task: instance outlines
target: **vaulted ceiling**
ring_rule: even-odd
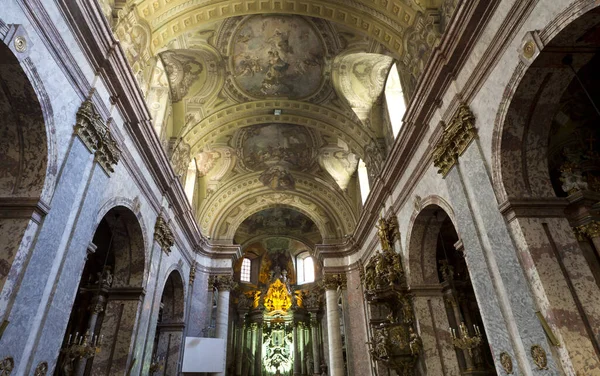
[[[287,228],[294,237],[311,244],[338,240],[353,232],[360,213],[361,204],[355,172],[360,158],[365,161],[373,178],[378,173],[392,139],[382,96],[389,68],[397,62],[405,95],[409,97],[458,0],[331,0],[327,1],[257,0],[218,1],[212,0],[100,0],[101,6],[125,52],[152,114],[155,128],[190,197],[202,233],[217,242],[250,241],[258,234],[273,235]]]

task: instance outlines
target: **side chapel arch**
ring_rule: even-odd
[[[87,360],[71,356],[66,350],[61,353],[55,374],[61,375],[76,371],[88,375],[106,372],[112,374],[125,373],[132,364],[137,327],[141,313],[144,281],[146,270],[146,262],[143,231],[135,213],[125,206],[114,206],[107,210],[98,224],[92,240],[93,247],[84,267],[63,342],[63,349],[70,348],[74,341],[86,342],[99,336],[103,338],[98,352],[91,358]],[[76,338],[78,333],[88,335],[82,339]]]
[[[26,238],[26,234],[33,238],[39,222],[48,209],[45,203],[50,201],[53,193],[57,170],[55,150],[53,114],[51,105],[35,66],[27,56],[27,44],[28,37],[19,25],[6,26],[0,19],[0,25],[5,26],[6,30],[16,29],[12,40],[6,41],[14,47],[20,39],[24,44],[22,51],[15,46],[12,51],[4,42],[0,43],[0,120],[0,209],[5,212],[0,220],[0,239],[3,239],[0,255],[0,290],[4,296],[10,295],[19,270],[11,270],[15,260],[22,258],[31,244]]]

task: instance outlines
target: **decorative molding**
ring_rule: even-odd
[[[95,159],[108,175],[114,171],[114,167],[118,162],[121,156],[121,150],[112,134],[108,125],[104,122],[90,99],[85,99],[76,113],[76,123],[74,128],[74,132],[86,146],[90,152],[94,153]]]
[[[534,198],[526,197],[522,198],[511,198],[498,206],[499,210],[509,222],[517,218],[560,218],[565,217],[565,210],[569,204],[566,198],[552,197],[542,198]]]
[[[456,115],[454,116],[449,125],[445,128],[441,139],[437,144],[433,152],[434,166],[440,169],[437,171],[445,177],[451,169],[458,161],[458,159],[464,152],[470,144],[477,136],[477,131],[475,127],[475,117],[467,104],[461,104]]]
[[[233,276],[229,275],[212,275],[209,280],[209,286],[216,289],[220,291],[230,291],[236,288],[238,284],[233,280]]]
[[[171,253],[171,247],[175,244],[175,239],[172,231],[169,225],[161,213],[157,218],[155,226],[154,239],[158,242],[162,249],[167,255]]]

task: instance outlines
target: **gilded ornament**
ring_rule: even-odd
[[[9,357],[5,357],[0,363],[0,376],[9,376],[11,373],[14,367],[14,363],[13,358]]]
[[[157,218],[155,228],[154,238],[158,243],[166,254],[168,254],[171,252],[171,248],[174,244],[175,239],[172,231],[170,227],[165,219],[161,213]]]
[[[17,36],[14,40],[14,45],[16,50],[21,53],[25,52],[27,48],[27,42],[24,36]]]
[[[42,362],[40,363],[39,363],[34,372],[34,375],[32,376],[46,376],[48,368],[48,366],[46,362]]]
[[[121,154],[121,150],[111,133],[110,128],[103,122],[94,105],[90,99],[86,99],[79,108],[76,115],[76,123],[74,128],[74,132],[86,146],[90,152],[94,153],[95,160],[104,170],[108,174],[114,171],[114,167],[119,161]]]
[[[528,40],[523,46],[523,56],[528,59],[531,59],[534,55],[536,51],[536,47],[535,43],[531,40]]]
[[[433,154],[434,166],[438,168],[438,172],[445,177],[454,165],[458,162],[458,157],[462,155],[470,144],[477,136],[477,130],[475,127],[475,118],[467,104],[461,104],[456,114],[448,126],[444,129],[442,137],[434,149]]]
[[[575,228],[575,232],[578,238],[578,240],[582,240],[584,236],[592,239],[600,237],[600,223],[596,221],[592,221],[592,222],[579,226]]]
[[[513,364],[511,356],[507,353],[503,351],[500,355],[500,362],[506,374],[513,374]]]
[[[538,369],[543,370],[547,369],[547,356],[545,351],[541,346],[536,344],[531,347],[531,355]]]

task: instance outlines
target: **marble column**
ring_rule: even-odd
[[[231,276],[217,276],[213,282],[213,284],[218,290],[218,296],[216,318],[215,322],[216,328],[216,338],[220,338],[226,340],[227,342],[228,336],[229,312],[230,290],[234,288],[235,284]],[[216,374],[225,376],[226,372],[225,371],[221,373]]]
[[[256,322],[252,322],[249,329],[250,333],[250,337],[249,348],[246,350],[249,351],[251,355],[250,360],[250,364],[248,364],[248,375],[255,375],[254,371],[256,367],[255,364],[257,362],[256,355],[256,351],[257,335],[258,325]]]
[[[256,339],[255,362],[255,375],[258,376],[262,375],[262,355],[263,333],[263,329],[262,316],[260,320],[257,324]]]
[[[294,351],[293,372],[294,376],[298,376],[301,375],[301,361],[302,363],[300,352],[300,334],[299,336],[300,328],[300,323],[295,321],[293,329],[294,347]]]
[[[235,367],[236,376],[241,376],[242,372],[242,364],[244,357],[244,347],[246,329],[245,318],[245,313],[240,313],[239,315],[237,328],[238,334],[236,342],[236,369]]]
[[[344,376],[344,367],[342,347],[342,340],[340,330],[340,318],[338,304],[338,297],[337,288],[341,287],[343,275],[325,275],[323,279],[325,289],[326,307],[328,338],[329,362],[329,376]]]
[[[308,370],[308,372],[312,372],[315,374],[320,374],[320,363],[321,365],[319,342],[318,329],[318,325],[319,325],[316,312],[311,312],[311,337],[313,358],[314,366],[314,370]]]

